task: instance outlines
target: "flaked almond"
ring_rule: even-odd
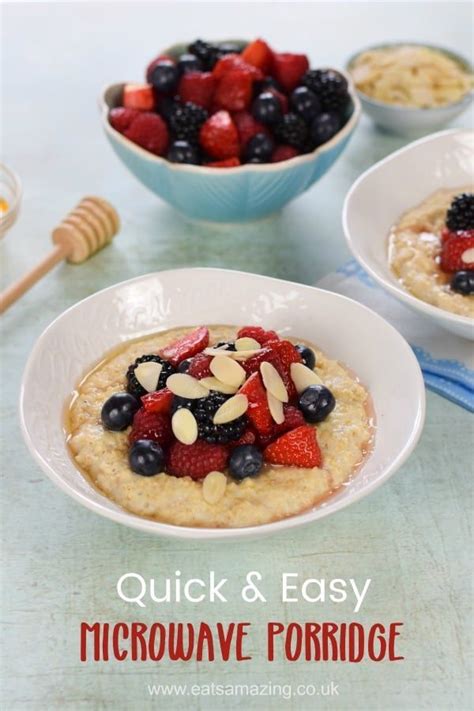
[[[214,505],[223,498],[226,489],[227,483],[226,476],[221,472],[217,471],[209,472],[203,481],[202,490],[202,495],[207,504]]]
[[[205,377],[200,380],[201,383],[210,390],[219,392],[224,394],[228,394],[232,395],[236,393],[239,388],[222,382],[215,377]]]
[[[463,252],[461,256],[461,260],[466,264],[468,264],[474,262],[474,248],[471,247]]]
[[[255,339],[248,337],[244,337],[236,339],[235,344],[237,351],[252,351],[260,349],[260,343]]]
[[[225,356],[219,355],[211,360],[209,367],[214,376],[219,380],[224,383],[238,388],[244,381],[246,377],[246,371],[237,362]]]
[[[180,408],[172,415],[171,424],[173,433],[178,441],[186,445],[191,445],[198,439],[198,427],[197,422],[192,412],[185,408]]]
[[[151,361],[140,363],[134,370],[134,375],[142,387],[148,392],[152,392],[156,390],[162,369],[162,364],[157,362]]]
[[[247,359],[256,355],[262,351],[262,349],[256,350],[240,350],[236,351],[222,350],[210,347],[204,350],[203,353],[210,356],[224,356],[232,360],[241,361],[247,360]]]
[[[232,353],[232,359],[239,361],[244,361],[252,357],[257,355],[263,351],[263,349],[258,349],[254,350],[239,350]]]
[[[281,424],[284,422],[285,418],[283,406],[283,403],[279,400],[267,389],[267,400],[270,412],[273,419],[277,424]]]
[[[323,382],[319,376],[312,370],[303,364],[301,363],[292,363],[290,369],[291,377],[298,393],[300,393],[311,385],[319,384],[323,384]]]
[[[265,388],[278,400],[281,402],[288,402],[288,394],[286,388],[282,379],[278,372],[271,363],[265,361],[260,364],[260,370]]]
[[[168,377],[166,384],[169,390],[179,397],[190,399],[196,399],[206,397],[209,393],[208,388],[202,385],[202,381],[200,381],[187,374],[181,373],[176,373]]]
[[[237,394],[226,401],[221,405],[214,415],[213,419],[213,423],[217,425],[228,423],[240,417],[247,411],[248,405],[248,400],[245,394]]]

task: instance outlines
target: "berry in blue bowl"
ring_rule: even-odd
[[[308,188],[327,172],[345,147],[356,126],[360,111],[358,100],[347,77],[334,69],[311,69],[306,55],[274,52],[262,39],[247,43],[243,41],[209,42],[198,40],[188,45],[176,45],[166,50],[148,65],[144,84],[114,84],[104,91],[102,115],[105,132],[117,155],[138,179],[156,194],[191,219],[225,222],[245,221],[260,218],[277,211]]]

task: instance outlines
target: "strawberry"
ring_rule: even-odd
[[[259,437],[259,442],[260,446],[265,447],[269,445],[270,443],[283,434],[296,428],[306,424],[303,414],[298,408],[291,405],[284,404],[284,411],[285,419],[283,423],[279,424],[273,423],[271,432],[267,435],[262,433]]]
[[[267,90],[276,97],[277,97],[280,103],[282,112],[284,114],[288,113],[289,109],[289,104],[287,96],[273,87],[271,87]]]
[[[264,387],[259,373],[255,371],[240,389],[239,393],[246,395],[249,402],[248,408],[246,413],[255,428],[259,434],[268,434],[272,431],[273,421],[268,405],[266,391]]]
[[[240,148],[237,129],[230,115],[227,111],[222,110],[212,115],[205,121],[200,130],[200,143],[203,149],[213,158],[220,160],[239,156]]]
[[[317,441],[316,429],[310,425],[303,425],[284,434],[264,449],[264,458],[268,463],[308,468],[320,466],[322,462],[322,456]]]
[[[302,357],[291,342],[284,340],[277,342],[269,342],[267,346],[272,352],[271,361],[279,373],[286,387],[290,401],[296,398],[297,392],[291,377],[290,370],[292,363],[302,363]]]
[[[248,45],[241,54],[243,60],[259,69],[265,74],[269,74],[272,66],[273,57],[273,53],[267,43],[261,39],[256,39]]]
[[[224,160],[209,162],[203,164],[208,167],[221,168],[227,168],[236,167],[241,165],[240,159],[236,157],[232,157]]]
[[[209,330],[205,327],[199,327],[178,339],[161,350],[160,356],[176,367],[181,361],[190,358],[200,352],[208,346],[209,342]]]
[[[193,357],[186,373],[197,379],[201,379],[205,377],[211,377],[212,373],[210,370],[209,365],[213,358],[214,357],[206,355],[203,353],[199,353]]]
[[[269,347],[265,347],[253,356],[251,356],[241,363],[242,366],[248,375],[250,375],[259,371],[261,363],[265,361],[273,362],[274,354]]]
[[[239,69],[235,69],[226,73],[219,79],[214,98],[215,106],[219,109],[225,109],[229,111],[239,111],[245,109],[250,105],[252,98],[253,77],[245,70]]]
[[[193,445],[185,445],[177,441],[172,444],[169,451],[168,462],[166,469],[168,473],[177,477],[189,476],[193,479],[200,479],[206,476],[210,471],[223,471],[227,464],[229,454],[228,450],[225,446],[216,444],[210,444],[203,440],[197,440]]]
[[[135,109],[145,111],[149,111],[153,109],[155,104],[155,99],[152,85],[147,84],[125,84],[123,91],[123,98],[122,103],[125,108]]]
[[[152,440],[158,443],[163,447],[169,444],[172,438],[172,432],[170,420],[167,414],[151,412],[141,408],[135,415],[129,437],[130,444],[138,440],[143,439]]]
[[[309,67],[309,63],[306,55],[301,54],[283,53],[274,53],[273,58],[273,75],[281,86],[288,92],[292,91],[298,84],[302,75],[306,72]]]
[[[238,338],[249,337],[254,339],[259,342],[261,346],[265,344],[270,341],[279,341],[279,336],[275,331],[271,330],[266,330],[261,327],[257,326],[245,326],[240,328],[237,335]]]
[[[455,272],[461,270],[474,270],[474,230],[455,233],[443,243],[441,253],[440,268],[446,272]]]
[[[211,104],[216,86],[216,78],[209,72],[187,72],[182,77],[178,86],[178,92],[181,102],[191,102],[208,110]]]
[[[136,109],[118,107],[111,110],[109,114],[109,121],[113,128],[122,133],[129,128],[132,122],[139,113]]]
[[[169,412],[173,398],[173,393],[166,387],[156,391],[148,393],[141,398],[141,401],[144,409],[148,412],[161,413],[165,413]]]
[[[241,147],[244,148],[249,139],[258,133],[268,134],[269,132],[267,127],[256,120],[249,111],[240,111],[235,113],[234,113],[232,117],[237,129],[239,136]]]
[[[136,116],[128,128],[123,133],[127,138],[154,154],[160,156],[165,154],[168,147],[169,139],[169,133],[165,122],[160,116],[154,113],[146,112],[142,112]]]
[[[213,76],[217,79],[219,79],[228,72],[236,69],[244,71],[251,75],[255,80],[259,80],[263,79],[263,73],[257,68],[245,61],[240,54],[231,53],[222,57],[215,65],[212,71]]]
[[[174,62],[173,58],[167,55],[159,55],[150,62],[147,67],[146,72],[146,80],[149,84],[151,81],[151,76],[154,69],[161,60],[166,60]]]
[[[280,145],[275,148],[272,154],[271,159],[272,162],[280,162],[288,160],[300,154],[298,150],[292,146],[286,145]]]

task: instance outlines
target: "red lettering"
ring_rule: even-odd
[[[267,624],[267,659],[270,661],[274,661],[275,656],[274,653],[274,637],[281,634],[284,630],[284,625],[281,623],[275,622],[271,622]]]
[[[123,661],[127,657],[128,653],[126,650],[121,650],[120,645],[120,635],[121,633],[124,640],[128,639],[129,633],[128,626],[124,623],[118,623],[114,625],[112,637],[112,644],[113,652],[115,659],[119,661]]]
[[[144,636],[148,628],[145,623],[133,622],[131,625],[131,660],[136,661],[139,659],[144,662],[147,658],[147,644]],[[140,654],[138,651],[138,643],[140,643]]]
[[[245,656],[243,653],[243,640],[248,634],[245,630],[246,627],[250,627],[251,623],[238,623],[237,628],[236,653],[236,661],[243,661],[252,659],[252,656]]]
[[[166,632],[164,626],[160,623],[153,623],[150,629],[149,636],[149,641],[148,646],[150,659],[153,661],[160,661],[163,657],[165,649],[165,636]],[[159,645],[157,649],[156,645],[156,641],[157,633],[159,633]]]
[[[214,652],[213,636],[210,627],[205,623],[201,623],[199,631],[197,643],[196,658],[197,661],[202,661],[204,657],[204,645],[206,642],[207,650],[207,661],[214,661],[215,657]]]
[[[396,661],[405,659],[403,656],[396,656],[395,651],[395,641],[398,636],[400,636],[400,632],[397,631],[397,627],[403,626],[403,622],[395,622],[390,624],[389,629],[389,661]]]

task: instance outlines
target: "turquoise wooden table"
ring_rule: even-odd
[[[122,79],[140,79],[145,63],[156,51],[180,38],[262,35],[278,48],[306,50],[315,64],[340,65],[356,48],[387,39],[409,38],[446,45],[468,54],[471,43],[469,4],[458,3],[147,4],[136,3],[10,4],[3,7],[3,157],[24,179],[24,199],[19,221],[0,245],[4,283],[17,277],[49,249],[49,229],[85,194],[96,193],[112,200],[123,218],[123,230],[114,245],[83,266],[60,266],[2,318],[2,426],[3,446],[2,527],[3,709],[184,709],[469,709],[470,667],[470,499],[472,468],[472,419],[466,412],[429,392],[426,428],[416,452],[394,478],[371,496],[331,518],[289,534],[260,540],[213,545],[152,538],[95,516],[56,490],[32,461],[22,441],[17,420],[17,403],[22,370],[34,340],[51,320],[76,301],[112,283],[150,271],[185,265],[221,266],[259,272],[311,284],[348,258],[339,218],[345,191],[360,172],[404,143],[402,139],[378,131],[364,118],[344,156],[321,182],[276,217],[252,225],[216,228],[189,224],[146,191],[120,166],[100,132],[96,99],[103,84]],[[79,662],[79,626],[81,621],[250,622],[254,625],[247,649],[254,659],[246,662]],[[267,621],[404,621],[399,647],[405,661],[361,664],[266,661],[263,641]],[[206,577],[211,569],[229,579],[229,603],[130,606],[116,596],[117,578],[129,571],[160,580],[179,569],[185,577]],[[352,603],[281,603],[277,582],[284,571],[306,578],[373,580],[360,612],[354,614]],[[236,594],[248,570],[261,571],[268,602],[245,604]],[[273,685],[274,695],[246,696],[231,686],[227,697],[204,695],[209,684]],[[201,695],[150,696],[151,684],[183,684],[199,684]],[[307,695],[285,698],[293,690],[303,684]],[[461,117],[456,126],[472,125],[472,114]]]

